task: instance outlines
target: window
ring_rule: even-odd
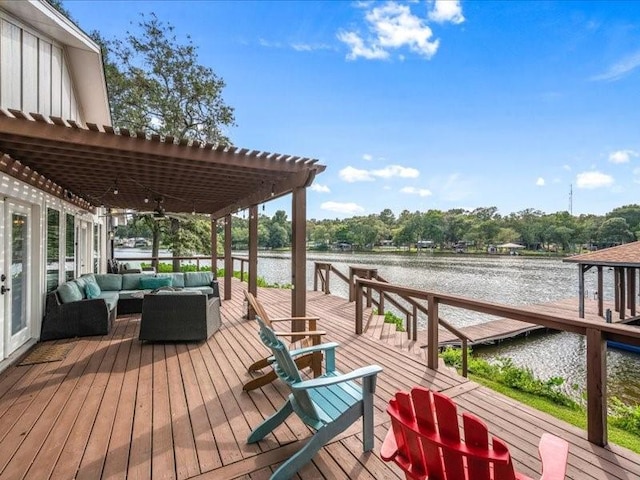
[[[75,243],[75,217],[71,214],[66,214],[66,232],[65,255],[65,276],[66,282],[75,278],[75,258],[76,254]]]
[[[59,283],[59,276],[60,268],[59,264],[60,258],[60,213],[56,210],[49,208],[47,210],[47,241],[46,264],[46,288],[48,293],[56,289]]]

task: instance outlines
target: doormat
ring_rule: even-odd
[[[17,366],[21,366],[58,361],[65,359],[67,354],[75,347],[75,343],[67,343],[63,344],[41,344],[36,346]]]

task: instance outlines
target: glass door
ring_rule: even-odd
[[[0,294],[3,298],[4,313],[3,317],[5,326],[4,356],[8,356],[30,338],[29,304],[30,267],[31,217],[29,208],[6,198],[4,213],[4,233],[5,238],[4,267],[0,277]]]

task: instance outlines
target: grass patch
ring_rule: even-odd
[[[470,379],[519,402],[549,414],[586,431],[587,425],[586,409],[559,389],[564,379],[555,377],[545,381],[536,378],[530,369],[514,366],[510,359],[502,358],[493,363],[472,357],[470,351],[468,365]],[[609,399],[608,436],[609,441],[640,454],[640,406],[627,406],[615,398]],[[447,365],[455,367],[459,372],[461,369],[462,354],[460,349],[447,347],[440,355]]]
[[[394,324],[396,328],[396,331],[401,332],[405,332],[404,324],[403,319],[389,311],[386,311],[384,315],[384,323]],[[377,315],[378,311],[374,308],[373,313]]]

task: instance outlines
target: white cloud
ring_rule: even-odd
[[[390,56],[388,52],[376,45],[366,46],[364,40],[355,32],[339,32],[337,36],[338,39],[349,46],[350,50],[347,56],[347,60],[354,60],[360,57],[370,60],[379,59],[386,59]]]
[[[600,81],[615,81],[620,79],[640,66],[640,51],[639,51],[629,55],[613,65],[609,67],[609,69],[603,73],[592,77],[591,80]]]
[[[545,184],[545,179],[542,177],[538,177],[535,184],[537,185],[535,186],[544,186]]]
[[[374,157],[370,154],[363,154],[362,156],[363,160],[367,161],[371,161],[373,158]]]
[[[339,171],[339,178],[346,182],[351,183],[363,181],[375,181],[369,171],[355,168],[350,166],[348,166]]]
[[[404,178],[416,178],[420,174],[418,170],[410,167],[405,167],[398,165],[390,165],[380,169],[368,170],[353,168],[355,167],[348,166],[339,171],[339,177],[344,181],[350,183],[365,181],[374,181],[376,177],[387,179],[395,177]]]
[[[628,163],[632,157],[637,157],[639,156],[638,152],[631,150],[620,150],[610,153],[608,158],[611,163],[619,164],[624,163]]]
[[[420,189],[413,187],[403,187],[400,191],[400,192],[408,194],[417,195],[421,197],[425,197],[433,195],[431,191],[427,189]]]
[[[351,202],[342,203],[340,202],[329,201],[321,204],[320,207],[323,210],[339,213],[347,215],[352,215],[364,212],[365,209],[361,206],[355,203]]]
[[[365,12],[365,19],[368,32],[366,37],[355,31],[343,31],[338,33],[337,38],[350,48],[347,59],[354,60],[360,57],[367,59],[387,59],[390,55],[390,50],[396,50],[404,47],[417,54],[429,59],[436,53],[439,45],[439,40],[431,40],[433,33],[425,20],[413,14],[409,5],[403,5],[390,1],[380,6],[376,6]],[[370,8],[369,4],[360,7]]]
[[[564,164],[562,168],[566,171],[571,171],[571,166],[567,164]]]
[[[302,43],[293,43],[290,45],[295,51],[304,52],[308,52],[320,50],[331,50],[334,48],[329,45],[320,43],[316,44]]]
[[[458,0],[435,0],[432,10],[428,13],[429,19],[438,23],[450,22],[455,24],[459,24],[465,21],[460,3]]]
[[[409,167],[405,167],[398,165],[390,165],[381,169],[373,170],[369,173],[374,176],[384,178],[400,177],[401,178],[415,178],[419,176],[419,170]]]
[[[328,186],[316,183],[313,183],[310,188],[313,191],[321,193],[330,193],[330,190]]]
[[[589,189],[594,189],[604,187],[609,187],[613,185],[614,181],[613,177],[607,174],[602,173],[598,171],[591,171],[587,172],[583,172],[576,175],[576,183],[578,188]]]

